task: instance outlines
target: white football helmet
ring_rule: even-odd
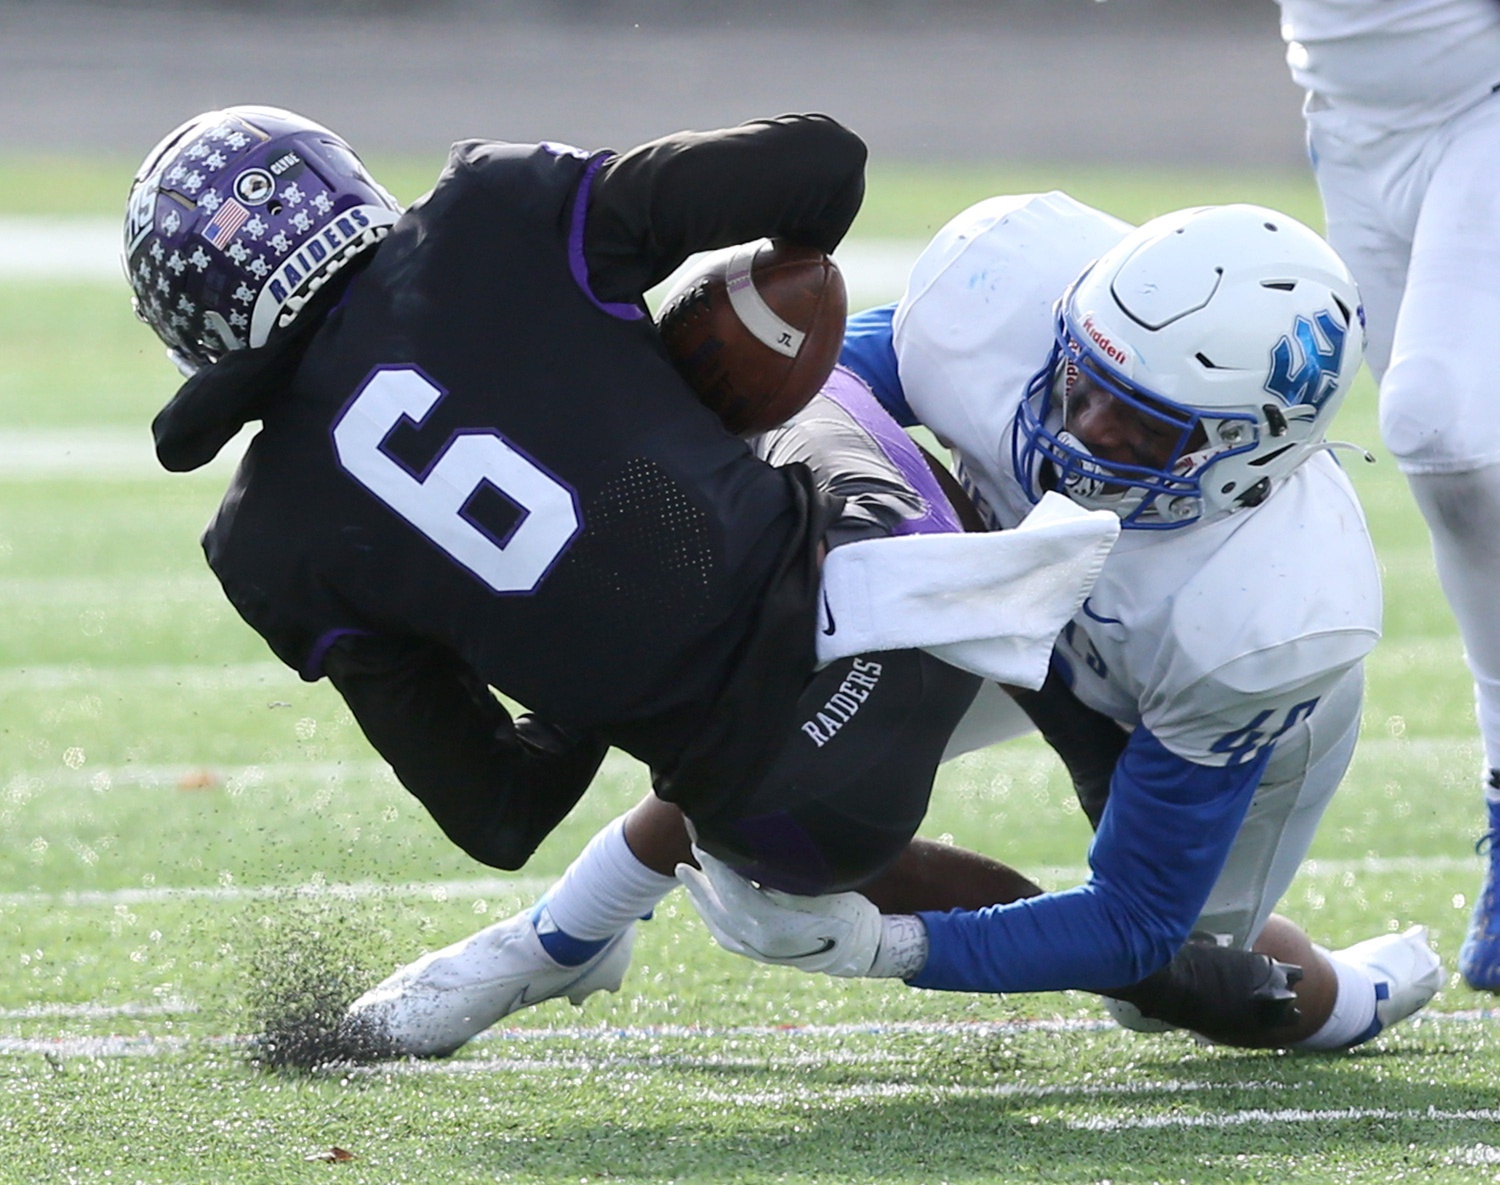
[[[1047,364],[1031,381],[1012,428],[1012,459],[1018,479],[1034,502],[1052,487],[1087,507],[1112,509],[1129,529],[1175,528],[1260,502],[1313,452],[1323,447],[1327,427],[1351,386],[1363,355],[1364,320],[1355,283],[1341,259],[1320,236],[1285,214],[1248,204],[1187,209],[1152,220],[1127,236],[1086,270],[1057,304],[1056,343]],[[1176,435],[1169,459],[1158,467],[1103,461],[1066,430],[1068,392],[1083,377]]]

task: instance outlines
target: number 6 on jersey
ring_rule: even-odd
[[[342,467],[418,531],[497,593],[531,593],[578,532],[581,524],[573,491],[489,429],[460,430],[441,451],[424,476],[418,477],[382,450],[381,444],[404,416],[420,424],[446,393],[415,368],[381,369],[371,376],[341,414],[333,429],[335,448]],[[497,539],[469,521],[464,509],[485,482],[521,509],[522,517],[505,539]]]

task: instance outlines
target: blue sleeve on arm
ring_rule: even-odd
[[[839,363],[854,372],[869,385],[883,407],[902,427],[911,427],[919,423],[907,403],[899,378],[897,361],[893,345],[893,318],[897,305],[893,303],[854,314],[848,318]]]
[[[1128,986],[1165,965],[1185,941],[1220,872],[1272,751],[1269,745],[1247,763],[1223,767],[1198,766],[1174,755],[1144,728],[1137,728],[1115,767],[1107,806],[1089,853],[1090,878],[1083,886],[979,910],[921,914],[930,942],[928,962],[910,984],[933,989],[990,992],[1075,989],[1100,990]]]

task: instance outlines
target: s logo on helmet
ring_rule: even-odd
[[[165,168],[165,162],[160,162],[148,175],[136,181],[129,195],[125,231],[125,257],[129,259],[154,229],[156,204],[160,180]]]
[[[1319,409],[1337,387],[1347,330],[1325,309],[1315,314],[1312,320],[1300,315],[1296,317],[1290,334],[1281,337],[1271,351],[1271,367],[1263,389],[1279,396],[1289,405],[1309,405]]]

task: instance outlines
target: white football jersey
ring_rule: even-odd
[[[1378,569],[1361,509],[1346,477],[1329,453],[1311,456],[1264,504],[1175,530],[1124,531],[1088,599],[1058,641],[1057,656],[1072,668],[1074,691],[1082,701],[1130,728],[1143,724],[1174,754],[1199,764],[1224,765],[1249,760],[1264,744],[1281,739],[1271,771],[1285,759],[1304,768],[1309,758],[1307,716],[1336,686],[1349,678],[1378,639],[1381,606]],[[1013,527],[1031,508],[1010,461],[1012,425],[1021,397],[1052,349],[1056,301],[1081,270],[1131,230],[1126,224],[1057,193],[991,199],[965,211],[943,229],[916,263],[894,321],[894,342],[902,388],[915,415],[952,449],[985,514],[996,527]]]
[[[1500,4],[1493,0],[1279,0],[1288,62],[1295,82],[1310,93],[1309,112],[1331,105],[1359,121],[1396,129],[1407,129],[1444,120],[1485,97],[1500,81]]]

